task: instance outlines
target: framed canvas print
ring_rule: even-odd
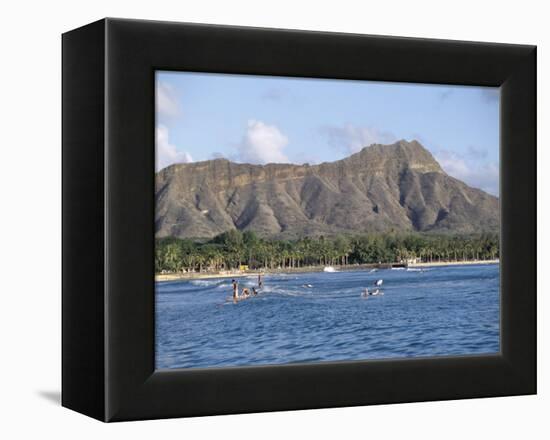
[[[103,421],[113,421],[529,394],[536,393],[536,163],[536,48],[532,46],[402,38],[114,19],[106,19],[63,34],[63,405]]]

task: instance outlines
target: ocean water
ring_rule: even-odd
[[[499,351],[499,265],[464,265],[411,270],[346,271],[331,273],[279,274],[264,276],[264,286],[259,295],[234,304],[231,299],[231,279],[226,278],[156,283],[156,368],[197,368],[394,358],[495,353]],[[362,298],[361,293],[367,285],[371,290],[376,279],[383,279],[382,295]],[[238,279],[240,288],[256,286],[256,276]]]

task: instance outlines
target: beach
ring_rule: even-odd
[[[268,274],[322,272],[324,271],[325,266],[312,266],[288,268],[282,268],[255,270],[241,271],[199,272],[185,272],[158,274],[155,275],[155,282],[161,282],[184,280],[210,279],[221,278],[234,278],[251,276],[261,274],[263,275]],[[473,265],[486,264],[499,264],[499,259],[492,260],[475,260],[453,261],[436,261],[404,264],[404,263],[391,263],[352,265],[336,265],[332,266],[335,271],[352,271],[378,269],[386,269],[398,267],[423,268],[447,266]]]
[[[425,268],[432,267],[451,266],[470,265],[493,264],[499,264],[499,259],[493,259],[489,260],[477,260],[455,261],[437,261],[416,263],[412,263],[407,265],[407,267],[416,268]]]

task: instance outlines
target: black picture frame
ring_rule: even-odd
[[[105,19],[63,34],[63,180],[62,405],[103,421],[114,421],[406,402],[531,394],[536,393],[536,46],[374,36],[115,19]],[[156,69],[166,70],[490,86],[501,86],[501,353],[493,355],[378,360],[271,366],[154,371],[154,341],[154,74]]]

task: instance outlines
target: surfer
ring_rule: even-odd
[[[249,297],[250,293],[248,288],[243,288],[242,295],[245,298]]]
[[[371,292],[368,288],[365,288],[365,289],[361,296],[367,298],[365,297],[374,296],[383,295],[383,291],[382,293],[379,289],[377,289]]]
[[[262,278],[262,274],[260,274],[262,273],[258,274],[258,288],[261,289],[263,284]]]
[[[255,287],[252,287],[252,291],[254,296],[257,296],[258,293]]]
[[[236,301],[238,300],[238,284],[235,279],[232,280],[233,292],[233,300]]]

